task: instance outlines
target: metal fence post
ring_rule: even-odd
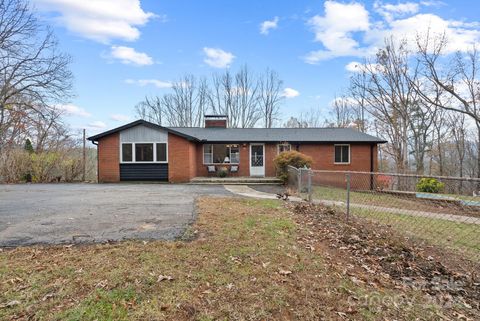
[[[346,212],[347,216],[347,221],[349,220],[350,212],[350,173],[346,173],[346,180],[347,194],[346,205],[347,203],[347,208]]]
[[[302,168],[298,168],[298,193],[301,194],[302,190]]]
[[[312,203],[312,174],[313,174],[311,169],[309,169],[308,172],[308,202]]]

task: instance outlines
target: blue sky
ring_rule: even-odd
[[[376,51],[386,36],[410,37],[428,28],[437,32],[445,32],[450,40],[449,51],[467,50],[474,44],[480,42],[480,19],[478,15],[480,4],[476,1],[431,1],[269,1],[103,0],[33,0],[36,9],[54,28],[62,49],[72,55],[76,97],[65,107],[67,122],[74,128],[86,128],[90,134],[118,126],[134,119],[133,106],[146,96],[168,92],[168,84],[186,73],[204,77],[229,67],[234,71],[244,64],[259,72],[269,67],[277,71],[284,82],[286,98],[281,108],[283,120],[318,107],[327,118],[332,98],[348,86],[348,79],[356,64]]]

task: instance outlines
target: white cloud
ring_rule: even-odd
[[[119,39],[128,41],[132,41],[138,39],[140,35],[139,27],[144,25],[156,15],[152,13],[144,11],[141,7],[140,0],[53,0],[34,0],[34,2],[40,10],[57,14],[55,20],[60,24],[64,26],[70,31],[83,37],[104,43],[107,43],[113,39]]]
[[[317,15],[311,18],[308,22],[315,34],[315,40],[321,43],[326,49],[309,53],[305,58],[306,62],[313,63],[338,56],[343,56],[358,55],[360,51],[358,42],[353,37],[353,33],[368,31],[370,26],[369,19],[369,13],[362,4],[356,3],[350,3],[346,4],[333,1],[326,1],[324,5],[325,9],[325,15],[321,16]]]
[[[172,83],[156,79],[136,79],[138,80],[130,79],[126,79],[124,83],[136,85],[143,87],[148,85],[152,85],[158,88],[168,88],[172,87]]]
[[[95,121],[88,124],[88,126],[89,128],[100,129],[106,128],[107,126],[104,122],[100,121]]]
[[[153,64],[153,59],[145,53],[137,52],[134,48],[122,46],[112,46],[111,49],[110,55],[112,58],[120,60],[124,64],[132,64],[141,66],[145,65],[149,65]]]
[[[385,38],[393,36],[397,39],[406,39],[409,43],[413,45],[415,41],[415,37],[419,34],[421,35],[430,32],[431,38],[444,33],[448,40],[445,53],[452,53],[458,51],[465,51],[469,50],[480,41],[480,29],[467,25],[463,22],[446,20],[434,14],[418,14],[404,19],[399,19],[391,21],[388,28],[380,28],[374,29],[365,35],[365,40],[374,47],[379,47],[383,45]]]
[[[260,25],[260,33],[264,35],[268,35],[270,31],[276,29],[278,26],[279,19],[276,15],[273,20],[269,20],[263,21]]]
[[[356,72],[361,72],[366,70],[371,71],[377,73],[381,71],[383,69],[381,65],[373,63],[365,64],[356,61],[352,61],[345,66],[345,68],[347,71],[355,73]]]
[[[111,116],[110,114],[110,119],[121,122],[126,122],[130,120],[130,117],[128,115],[118,114],[112,114]]]
[[[62,105],[58,105],[54,107],[56,109],[60,111],[64,114],[68,116],[75,116],[82,117],[86,118],[91,117],[91,114],[84,109],[78,106],[71,104],[64,104]]]
[[[322,44],[323,49],[308,53],[304,58],[305,62],[313,64],[326,60],[338,57],[363,57],[375,53],[377,49],[383,47],[385,39],[392,36],[398,40],[405,39],[411,43],[413,48],[415,37],[419,34],[425,34],[429,32],[432,37],[445,33],[448,40],[448,45],[445,53],[451,53],[459,50],[464,51],[471,49],[475,43],[480,42],[480,25],[479,21],[469,22],[461,20],[447,20],[437,15],[428,13],[419,13],[420,8],[436,4],[424,2],[417,3],[409,2],[394,4],[384,4],[378,1],[374,4],[374,9],[381,14],[379,19],[371,19],[369,13],[363,5],[355,2],[346,4],[328,0],[325,4],[325,12],[323,16],[317,15],[311,18],[308,22],[314,32],[316,41]]]
[[[300,95],[299,91],[296,90],[292,88],[287,88],[289,87],[285,88],[282,94],[282,97],[288,98],[292,98],[296,97]]]
[[[395,16],[401,16],[409,14],[414,14],[418,12],[420,8],[419,3],[409,2],[400,3],[394,4],[389,3],[385,4],[380,1],[376,1],[374,4],[374,9],[380,14],[388,21],[392,20]]]
[[[224,50],[217,48],[213,48],[205,47],[204,46],[203,51],[206,56],[203,61],[210,66],[216,68],[227,68],[233,61],[235,57],[232,53],[224,51]]]

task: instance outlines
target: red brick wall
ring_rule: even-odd
[[[169,182],[175,183],[182,182],[187,182],[191,179],[196,176],[196,170],[195,143],[191,142],[186,139],[170,133],[168,135],[168,144]]]
[[[315,169],[341,171],[361,171],[370,172],[370,151],[371,145],[367,144],[350,144],[350,164],[334,164],[334,144],[300,144],[298,150],[299,152],[311,156],[313,159],[313,163],[312,168]],[[376,169],[376,147],[374,150],[374,172]]]
[[[206,119],[205,122],[205,127],[208,128],[214,127],[225,128],[227,127],[227,120],[225,119]]]
[[[115,133],[108,136],[99,139],[98,144],[98,178],[99,182],[117,182],[120,180],[119,157],[119,133]]]
[[[350,144],[350,164],[334,164],[334,145],[319,144],[317,145],[299,145],[299,151],[312,157],[314,161],[312,168],[317,170],[340,171],[350,171],[371,172],[371,145],[365,144]],[[315,173],[312,179],[313,183],[319,185],[346,188],[345,174],[341,173],[330,173]],[[366,174],[351,174],[351,188],[365,190],[370,188],[371,184],[371,176]],[[377,171],[377,146],[373,146],[373,171]]]
[[[274,159],[277,155],[277,144],[265,144],[265,176],[269,177],[273,177],[276,176],[276,171],[275,166],[273,161]]]
[[[298,148],[299,152],[303,153],[312,157],[314,162],[311,168],[316,169],[342,171],[370,171],[370,145],[366,144],[351,144],[351,157],[350,164],[334,164],[334,144],[302,144]],[[277,144],[271,143],[265,143],[265,176],[272,177],[276,175],[276,171],[273,160],[277,155]],[[240,157],[239,172],[236,174],[229,174],[229,176],[249,176],[249,162],[250,144],[240,144]],[[198,144],[196,148],[196,176],[207,176],[212,175],[207,172],[206,165],[203,164],[203,144]],[[374,145],[374,171],[377,171],[377,147]]]

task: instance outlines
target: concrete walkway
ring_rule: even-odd
[[[353,208],[357,208],[375,211],[376,212],[380,212],[401,215],[406,215],[418,217],[423,217],[433,219],[439,219],[453,222],[480,225],[480,218],[458,215],[438,213],[394,208],[362,204],[352,203],[349,205]],[[274,194],[257,191],[247,186],[241,185],[235,186],[223,186],[232,193],[243,196],[248,197],[264,199],[277,199],[277,196]],[[330,206],[346,207],[346,203],[340,201],[322,200],[314,200],[315,203],[324,204]],[[298,197],[289,197],[289,200],[298,202],[303,200]]]
[[[230,192],[234,194],[240,195],[246,197],[258,198],[263,199],[278,199],[277,195],[269,193],[258,191],[251,188],[245,185],[224,185],[224,188]],[[289,197],[289,200],[298,202],[302,201],[302,199],[298,197]]]

